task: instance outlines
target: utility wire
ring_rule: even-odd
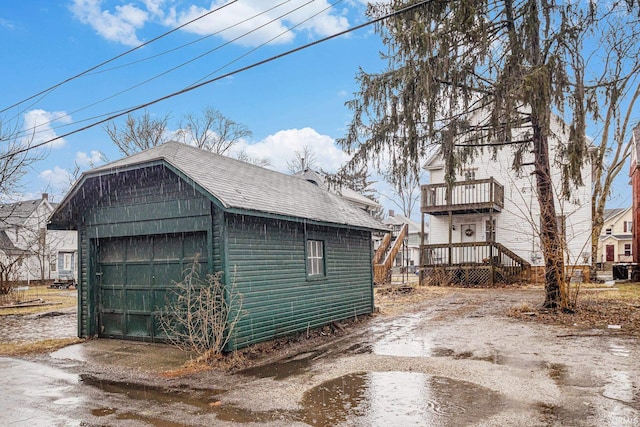
[[[278,4],[277,4],[270,8],[256,14],[243,20],[212,33],[201,37],[181,45],[135,61],[133,61],[106,69],[94,71],[86,74],[89,75],[95,75],[123,68],[148,61],[179,50],[202,41],[209,38],[222,33],[230,29],[238,26],[269,12],[270,12],[291,1],[292,0],[286,0]]]
[[[109,59],[89,68],[52,86],[13,104],[1,110],[0,109],[0,114],[25,102],[35,98],[41,95],[44,95],[36,103],[50,92],[67,83],[91,72],[126,55],[127,55],[158,40],[167,36],[187,26],[228,6],[237,2],[239,0],[232,0],[232,1],[208,12],[166,32],[157,36],[152,39]],[[29,106],[28,108],[34,105],[35,103]]]
[[[260,66],[274,61],[306,49],[368,26],[402,14],[422,6],[434,0],[425,0],[395,11],[331,35],[254,63],[200,83],[169,94],[164,96],[128,109],[83,127],[22,149],[0,156],[0,160],[35,149],[55,141],[86,130],[114,119],[145,108],[163,101],[194,90],[220,80]]]
[[[218,46],[191,59],[152,77],[97,101],[49,121],[38,124],[33,127],[17,133],[12,136],[19,136],[25,134],[36,134],[49,131],[49,128],[36,132],[35,129],[49,125],[53,122],[80,112],[135,89],[200,59],[236,41],[299,10],[316,0],[310,0],[305,3],[277,17]],[[225,30],[241,24],[266,13],[280,6],[287,2],[283,2],[276,6],[266,10],[226,28]],[[198,82],[235,62],[266,44],[264,43],[214,71],[206,76]],[[314,17],[344,0],[339,0],[301,23],[299,25]],[[67,124],[50,128],[53,130],[59,129],[71,125]],[[269,40],[269,42],[291,30],[291,28]]]
[[[290,27],[266,41],[257,46],[241,55],[235,59],[227,63],[201,78],[188,87],[193,86],[201,82],[232,64],[236,62],[261,48],[289,32],[319,15],[334,7],[338,4],[344,0],[338,0],[338,1],[331,3],[326,7],[318,12]],[[312,0],[311,1],[302,5],[298,8],[294,9],[294,11],[312,2]]]

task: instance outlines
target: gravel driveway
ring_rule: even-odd
[[[534,305],[542,300],[541,290],[521,289],[452,289],[418,298],[399,299],[395,305],[382,306],[381,313],[368,320],[347,326],[345,332],[308,345],[296,344],[297,352],[280,358],[242,372],[203,371],[179,377],[158,375],[138,363],[135,367],[62,357],[39,356],[21,360],[0,358],[0,375],[20,376],[22,371],[47,366],[38,374],[55,389],[56,377],[64,379],[64,391],[55,401],[68,397],[74,402],[58,425],[157,425],[170,426],[207,425],[422,426],[640,426],[640,348],[637,338],[625,336],[616,330],[588,330],[519,321],[506,316],[508,308],[525,303]],[[43,393],[40,414],[60,415],[60,406]],[[0,385],[0,395],[20,395],[20,386],[15,384],[10,389]],[[26,384],[22,393],[34,394]],[[92,346],[91,341],[79,346]]]

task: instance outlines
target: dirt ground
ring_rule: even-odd
[[[176,365],[159,371],[142,363],[134,366],[112,362],[44,354],[13,359],[0,357],[0,369],[3,363],[16,375],[22,370],[33,372],[44,365],[42,377],[54,377],[52,388],[66,375],[74,376],[67,396],[54,401],[74,401],[72,409],[42,403],[42,411],[61,422],[55,425],[189,426],[193,425],[346,426],[410,425],[429,426],[640,426],[640,303],[633,299],[613,300],[602,296],[616,291],[594,289],[585,291],[575,314],[556,314],[539,310],[544,294],[540,287],[492,289],[422,288],[404,292],[379,289],[376,299],[378,314],[327,327],[309,336],[303,335],[252,347],[233,360],[227,360],[216,369],[202,370]],[[0,385],[0,395],[9,395],[7,385]],[[92,346],[91,340],[78,346]]]

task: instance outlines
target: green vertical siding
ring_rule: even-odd
[[[372,312],[371,237],[369,232],[306,225],[297,223],[262,219],[247,216],[233,215],[227,218],[228,245],[227,250],[228,267],[233,277],[234,270],[236,291],[244,296],[243,310],[246,314],[237,325],[227,349],[238,348],[258,342],[328,324],[332,322]],[[326,275],[321,278],[308,279],[306,273],[305,243],[308,238],[324,241]]]
[[[210,201],[185,182],[170,171],[162,167],[151,167],[100,178],[94,189],[87,195],[85,209],[82,215],[84,221],[79,227],[82,231],[79,237],[80,258],[79,263],[81,270],[79,281],[79,335],[84,336],[97,335],[99,301],[96,289],[97,283],[95,275],[96,259],[95,243],[100,239],[127,236],[159,235],[174,233],[212,232],[212,207]],[[214,235],[211,244],[216,245]]]
[[[81,227],[78,231],[78,266],[79,270],[78,279],[78,302],[77,318],[78,326],[78,337],[87,337],[90,333],[90,329],[88,324],[89,318],[87,311],[88,311],[88,288],[87,284],[88,270],[88,240],[86,236],[86,227]]]

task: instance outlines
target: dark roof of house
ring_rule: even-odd
[[[8,255],[20,255],[26,253],[27,251],[17,248],[12,241],[7,235],[5,230],[0,230],[0,251],[1,251]]]
[[[303,171],[297,173],[292,176],[294,176],[302,178],[327,190],[339,195],[344,198],[359,205],[363,205],[371,209],[375,209],[380,208],[381,205],[375,201],[361,194],[345,185],[336,185],[328,184],[324,176],[316,171],[308,168]]]
[[[626,208],[619,208],[605,209],[603,213],[603,221],[608,221],[623,213],[629,209],[631,209],[628,207]]]
[[[206,151],[179,142],[169,142],[159,146],[85,172],[62,201],[51,217],[53,229],[65,224],[70,219],[61,213],[66,207],[82,194],[79,190],[88,178],[160,164],[165,164],[199,187],[211,197],[217,200],[225,211],[254,215],[267,214],[271,216],[306,219],[317,222],[376,230],[385,228],[379,221],[340,197],[305,180],[234,159]]]
[[[409,234],[421,233],[421,225],[415,221],[403,215],[397,214],[388,217],[383,219],[383,223],[393,226],[394,225],[399,225],[408,224],[409,228],[408,230]]]
[[[4,204],[0,204],[0,229],[11,227],[18,225],[23,225],[25,222],[33,213],[38,207],[42,201],[42,199],[33,200],[21,201],[13,203]]]

